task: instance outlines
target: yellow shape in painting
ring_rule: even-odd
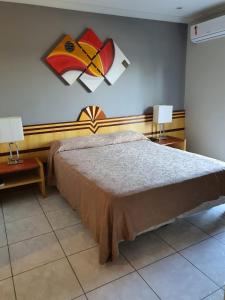
[[[103,65],[101,59],[102,58],[98,55],[96,55],[96,56],[92,61],[92,62],[98,69],[101,73],[102,74],[104,74],[104,70]]]
[[[87,73],[97,77],[101,77],[102,75],[100,71],[94,66],[96,65],[91,64],[90,65],[87,70]]]
[[[82,49],[88,54],[90,58],[93,58],[97,53],[97,49],[93,46],[85,42],[81,41],[78,42]]]
[[[92,61],[102,74],[103,74],[104,71],[101,59],[99,55],[96,53],[98,52],[96,48],[89,44],[85,42],[78,42],[79,44],[82,48],[89,56],[91,58],[95,58]],[[96,75],[94,76],[98,76],[100,75]]]
[[[57,55],[65,55],[73,57],[78,60],[80,61],[87,66],[91,63],[91,60],[89,58],[69,35],[65,35],[61,42],[57,45],[55,49],[47,56],[50,57]]]

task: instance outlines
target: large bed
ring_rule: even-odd
[[[119,253],[119,242],[123,240],[133,240],[140,233],[166,223],[173,219],[208,203],[217,203],[216,200],[225,195],[225,163],[206,157],[153,143],[140,133],[128,131],[104,135],[93,135],[85,137],[79,137],[53,142],[49,156],[49,182],[56,185],[62,196],[66,198],[73,208],[78,211],[83,222],[88,227],[99,244],[100,258],[100,263],[115,259]]]

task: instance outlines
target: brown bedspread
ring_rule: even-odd
[[[49,179],[52,183],[54,178],[59,191],[80,214],[82,221],[89,227],[100,247],[100,263],[104,263],[108,260],[116,258],[119,252],[118,245],[120,240],[134,240],[137,234],[151,227],[164,222],[194,208],[207,201],[213,200],[225,195],[225,163],[216,160],[153,143],[140,134],[131,132],[126,132],[109,135],[98,135],[55,142],[52,146],[49,158]]]

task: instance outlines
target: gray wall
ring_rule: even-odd
[[[112,16],[85,13],[42,7],[17,4],[0,3],[0,116],[15,115],[21,115],[25,124],[67,121],[76,119],[81,109],[86,106],[93,104],[100,105],[108,116],[121,116],[141,114],[154,104],[173,104],[175,109],[183,109],[184,103],[184,87],[186,44],[186,25],[172,23],[143,20]],[[118,81],[112,87],[104,83],[93,93],[89,93],[77,82],[71,86],[65,86],[41,60],[43,56],[63,34],[69,34],[76,39],[87,27],[91,27],[102,39],[113,38],[131,62],[130,66]]]
[[[186,122],[187,141],[189,150],[202,154],[223,160],[225,160],[225,38],[222,38],[195,45],[188,41],[186,71],[186,87],[185,106],[187,115]]]

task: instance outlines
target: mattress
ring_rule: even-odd
[[[78,210],[82,220],[90,229],[99,245],[100,253],[100,262],[104,263],[117,257],[119,253],[118,244],[120,240],[133,240],[140,233],[150,228],[154,228],[188,212],[208,202],[225,195],[225,163],[214,159],[153,143],[140,134],[132,132],[122,132],[122,133],[75,138],[54,143],[51,149],[49,159],[49,179],[56,184],[60,192],[68,201],[74,209]]]

